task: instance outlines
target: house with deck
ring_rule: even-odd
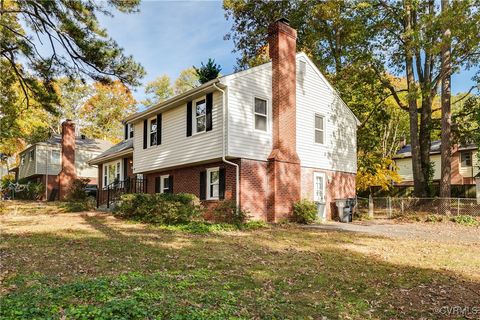
[[[108,204],[120,192],[185,192],[197,195],[208,209],[223,200],[235,201],[238,207],[249,212],[253,218],[268,221],[279,221],[291,213],[294,202],[304,198],[317,201],[324,215],[330,218],[335,207],[335,199],[355,197],[357,118],[341,99],[336,91],[306,54],[296,52],[296,31],[283,18],[270,26],[268,39],[271,62],[218,78],[128,117],[124,120],[125,128],[125,140],[88,162],[98,166],[99,196],[99,205]]]
[[[78,178],[88,178],[93,186],[97,184],[97,168],[87,162],[99,155],[109,148],[112,144],[108,141],[89,138],[84,135],[76,134],[75,125],[70,119],[62,123],[62,135],[55,134],[45,141],[33,144],[29,146],[18,154],[20,159],[19,165],[11,170],[16,173],[16,180],[39,182],[46,185],[47,193],[46,195],[48,200],[63,199],[67,193],[73,179]]]
[[[474,144],[467,144],[465,145],[456,145],[453,147],[451,161],[451,173],[452,193],[454,196],[458,195],[472,198],[476,196],[476,184],[475,177],[480,175],[480,164],[476,155],[479,147]],[[402,180],[395,185],[400,186],[413,186],[413,175],[412,164],[411,145],[407,144],[400,147],[394,158],[394,160],[397,167],[397,171]],[[433,165],[433,183],[438,186],[441,174],[441,140],[436,140],[431,142],[430,155],[430,160]]]

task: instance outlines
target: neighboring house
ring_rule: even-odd
[[[455,146],[452,153],[451,168],[451,181],[452,185],[471,185],[471,186],[475,185],[475,176],[480,173],[478,160],[476,155],[478,148],[475,144],[469,144],[471,145],[459,146]],[[393,158],[397,166],[399,175],[403,180],[397,185],[413,185],[413,177],[412,166],[411,149],[411,145],[404,145]],[[433,181],[438,183],[441,176],[441,140],[432,141],[430,151],[430,160],[433,164],[434,173],[433,177]]]
[[[269,28],[269,43],[271,62],[213,80],[125,119],[125,141],[89,162],[98,165],[102,188],[129,177],[144,181],[146,192],[186,192],[196,194],[208,208],[224,199],[235,201],[241,209],[248,211],[253,218],[274,221],[284,218],[292,212],[293,203],[303,198],[320,202],[326,215],[331,216],[335,198],[355,197],[356,153],[356,135],[358,120],[318,69],[304,53],[296,53],[296,31],[289,26],[287,20],[279,20]]]
[[[16,170],[16,176],[18,180],[24,180],[45,183],[48,176],[48,199],[55,198],[63,198],[67,191],[72,180],[76,177],[91,179],[90,184],[97,184],[97,167],[88,164],[88,161],[102,153],[111,146],[110,142],[97,139],[91,139],[84,136],[76,136],[73,121],[67,120],[62,125],[62,135],[54,135],[46,141],[37,143],[28,147],[19,154],[20,162]]]

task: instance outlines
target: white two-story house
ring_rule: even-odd
[[[296,31],[284,20],[279,20],[269,28],[269,43],[271,62],[229,75],[223,76],[126,118],[125,140],[89,163],[99,165],[99,179],[103,188],[115,180],[121,181],[129,177],[142,177],[146,192],[184,192],[196,194],[208,208],[223,199],[235,201],[241,209],[249,211],[254,218],[275,222],[291,213],[294,202],[304,198],[320,202],[326,215],[331,216],[335,198],[355,197],[356,153],[356,135],[358,120],[306,54],[296,52]]]

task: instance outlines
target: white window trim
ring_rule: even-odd
[[[459,161],[461,169],[462,168],[471,168],[473,165],[473,152],[469,151],[461,151],[460,154],[460,161]],[[470,160],[471,165],[463,165],[463,163],[462,158],[464,154],[469,154]]]
[[[163,175],[161,176],[160,177],[160,193],[166,193],[165,190],[164,179],[169,179],[170,177],[170,175]],[[169,189],[168,187],[167,192],[168,194]]]
[[[50,161],[49,160],[50,164],[55,165],[60,165],[61,163],[61,151],[59,150],[51,150],[50,153],[50,159],[49,157]],[[58,162],[55,162],[53,156],[54,152],[58,152],[59,156],[58,158]]]
[[[211,197],[210,194],[210,188],[211,184],[210,177],[210,173],[215,171],[219,172],[220,168],[219,167],[215,167],[213,168],[208,168],[206,171],[207,178],[206,181],[206,200],[219,200],[219,196],[215,197]],[[219,189],[219,194],[220,192],[220,177],[219,175],[218,183]]]
[[[151,121],[154,120],[155,120],[156,122],[157,118],[155,115],[154,117],[152,117],[147,120],[148,130],[148,135],[147,139],[148,141],[147,148],[151,148],[159,146],[158,145],[158,140],[156,145],[151,145],[151,136],[152,132],[151,131]],[[158,124],[155,125],[157,125],[157,129],[156,129],[158,132]]]
[[[120,179],[118,180],[122,181],[124,179],[123,174],[123,161],[119,160],[115,160],[117,161],[113,161],[106,163],[103,164],[103,184],[104,182],[103,188],[105,188],[109,185],[115,181],[110,181],[108,174],[108,166],[112,165],[113,166],[115,167],[115,178],[119,173]],[[120,172],[117,172],[117,168],[119,168]],[[107,182],[105,185],[105,178],[106,177]],[[117,167],[118,165],[119,163],[119,167]]]
[[[313,120],[314,130],[313,140],[314,138],[314,144],[319,145],[326,145],[326,118],[323,114],[317,113],[316,114],[315,112]],[[321,117],[323,120],[323,130],[319,129],[316,128],[316,118],[317,116]],[[317,131],[321,131],[323,136],[323,143],[316,142],[316,133]]]
[[[313,177],[313,201],[322,203],[326,203],[326,192],[327,194],[326,185],[326,174],[323,172],[314,172]],[[318,199],[316,193],[316,179],[318,176],[322,176],[323,178],[323,198],[325,199]]]
[[[204,100],[206,106],[207,101],[206,96],[202,96],[204,97],[201,97],[192,101],[192,135],[198,135],[204,133],[206,133],[207,121],[207,111],[205,106],[205,115],[204,113],[205,121],[205,129],[202,131],[197,131],[197,118],[200,117],[202,116],[199,116],[197,117],[196,112],[196,103],[199,101]]]
[[[253,128],[254,132],[263,133],[270,133],[271,125],[271,112],[270,101],[267,97],[258,95],[254,95],[252,99],[252,104],[253,124]],[[255,122],[255,117],[257,114],[261,116],[266,116],[267,120],[267,130],[263,131],[265,130],[256,129]],[[267,114],[266,115],[259,113],[255,112],[255,99],[260,99],[266,101]]]
[[[133,139],[135,135],[134,132],[134,125],[132,123],[128,123],[127,126],[127,139],[125,140]],[[132,135],[132,136],[129,135],[133,134]]]

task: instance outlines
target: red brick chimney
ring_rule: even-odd
[[[75,158],[76,139],[75,134],[75,124],[71,120],[67,119],[66,121],[62,123],[62,138],[61,142],[62,150],[61,171],[59,175],[59,199],[64,200],[74,179],[76,179]]]
[[[273,118],[272,139],[273,148],[269,156],[268,172],[269,188],[268,210],[269,214],[268,221],[276,221],[289,215],[292,211],[294,202],[300,200],[300,162],[296,150],[296,30],[291,27],[286,19],[279,19],[270,26],[268,39],[269,47],[269,54],[272,61],[272,114]]]

